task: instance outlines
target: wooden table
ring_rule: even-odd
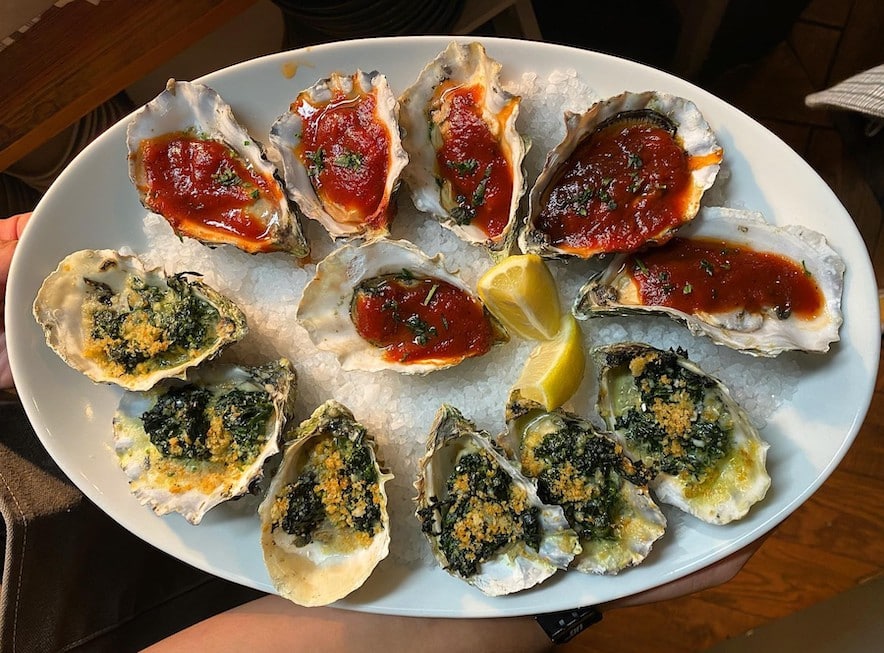
[[[44,143],[163,62],[177,54],[253,5],[255,0],[147,0],[134,2],[116,0],[95,5],[88,2],[73,2],[61,8],[51,7],[36,24],[0,53],[0,172]]]

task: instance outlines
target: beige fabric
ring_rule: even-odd
[[[5,542],[2,583],[0,587],[0,652],[10,653],[134,651],[206,617],[264,594],[216,579],[157,550],[123,529],[85,498],[53,462],[32,431],[17,399],[4,399],[0,393],[0,527],[0,543]]]
[[[829,108],[855,111],[879,118],[884,118],[884,65],[880,65],[853,76],[825,90],[808,95],[805,99],[806,105],[813,108]]]

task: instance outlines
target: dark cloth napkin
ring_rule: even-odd
[[[32,430],[17,397],[0,393],[0,541],[5,543],[0,596],[0,652],[5,653],[30,653],[66,651],[135,651],[204,618],[264,594],[220,579],[187,565],[149,545],[125,530],[89,501],[56,466]]]

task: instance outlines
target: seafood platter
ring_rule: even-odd
[[[307,606],[332,604],[357,610],[446,617],[532,614],[595,604],[647,590],[712,564],[773,529],[818,488],[846,453],[870,404],[880,344],[871,264],[850,216],[806,163],[758,123],[694,85],[641,65],[573,48],[491,38],[408,37],[329,44],[265,57],[191,81],[176,80],[84,150],[42,200],[14,260],[6,313],[11,364],[27,414],[51,456],[89,498],[136,535],[198,568]],[[538,255],[553,275],[562,308],[578,320],[587,369],[573,397],[551,407],[522,395],[515,381],[536,343],[515,334],[479,299],[476,280],[509,256]]]

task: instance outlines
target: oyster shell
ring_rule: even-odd
[[[416,514],[428,539],[434,555],[446,571],[491,596],[504,595],[534,586],[552,575],[559,569],[565,569],[580,550],[577,534],[569,527],[560,506],[545,505],[538,497],[534,486],[492,443],[487,433],[480,431],[454,407],[443,404],[438,411],[427,441],[427,452],[419,464],[419,476],[415,485],[418,491]]]
[[[420,374],[455,365],[467,358],[485,354],[494,345],[509,338],[504,329],[463,281],[444,267],[442,254],[430,258],[409,242],[380,239],[355,246],[351,244],[338,248],[318,264],[315,276],[305,287],[297,312],[298,319],[318,348],[334,352],[345,370],[377,371],[387,369],[409,374]]]
[[[149,504],[159,516],[176,511],[193,524],[199,524],[206,512],[218,504],[246,493],[262,478],[264,462],[278,451],[283,428],[292,411],[296,386],[296,373],[287,359],[282,359],[261,366],[249,367],[227,364],[211,364],[192,371],[187,382],[171,381],[163,383],[146,392],[128,392],[123,395],[113,420],[114,449],[129,480],[130,491],[144,504]]]
[[[789,350],[824,352],[838,339],[842,319],[841,302],[845,262],[829,245],[823,235],[797,224],[778,228],[766,222],[761,214],[709,206],[668,245],[632,255],[614,257],[607,268],[590,279],[579,291],[571,311],[579,319],[602,316],[659,313],[684,322],[693,334],[709,336],[716,343],[757,356],[772,357]],[[766,261],[773,261],[778,267],[761,270]],[[674,267],[680,257],[684,263],[682,268]],[[640,283],[648,285],[648,292],[643,292]]]
[[[261,522],[261,544],[266,565],[274,586],[280,595],[300,605],[311,606],[324,605],[342,598],[362,585],[380,561],[388,555],[390,538],[385,483],[394,477],[382,472],[377,461],[373,441],[347,408],[334,401],[327,401],[295,430],[293,440],[287,445],[282,463],[272,480],[266,496],[259,507]]]
[[[169,79],[165,91],[133,114],[127,129],[129,175],[146,209],[164,217],[177,235],[190,237],[211,246],[229,244],[250,253],[277,251],[289,252],[300,258],[310,253],[297,217],[289,203],[275,166],[266,159],[262,146],[236,120],[231,109],[214,90],[202,84]]]
[[[245,315],[234,303],[200,281],[188,279],[190,272],[168,276],[160,269],[146,270],[139,258],[112,250],[82,250],[68,255],[44,281],[36,297],[33,308],[34,316],[43,329],[47,344],[70,366],[96,382],[116,384],[130,390],[146,390],[164,378],[184,378],[188,369],[216,356],[227,345],[243,338],[248,330]]]
[[[321,223],[332,238],[373,238],[387,235],[396,210],[395,195],[402,171],[409,159],[402,146],[398,120],[398,103],[383,74],[358,70],[352,75],[333,74],[301,92],[290,106],[271,126],[270,141],[275,150],[273,155],[281,160],[289,196],[306,216]]]
[[[685,351],[663,351],[642,343],[620,343],[594,349],[592,355],[598,368],[599,382],[598,411],[630,457],[656,473],[649,485],[657,498],[709,523],[722,524],[742,518],[755,503],[763,499],[771,482],[765,466],[768,444],[763,441],[744,410],[737,404],[724,384],[707,374],[695,363],[689,360]]]
[[[404,146],[411,159],[403,174],[417,209],[431,214],[465,241],[486,247],[494,258],[508,255],[514,240],[518,206],[527,186],[521,164],[527,151],[527,141],[518,134],[515,126],[521,99],[503,90],[499,78],[501,64],[489,58],[482,44],[453,42],[424,68],[414,83],[400,97],[401,123],[405,131]]]
[[[525,399],[516,391],[510,398],[507,408],[508,429],[503,442],[514,454],[526,476],[537,479],[539,497],[546,503],[562,506],[567,520],[579,536],[582,549],[570,566],[582,572],[613,574],[641,562],[649,553],[654,542],[664,535],[667,520],[650,495],[642,465],[633,463],[623,452],[622,446],[610,435],[599,431],[587,420],[561,409],[547,412],[541,404]]]
[[[695,104],[684,98],[664,93],[649,91],[640,93],[628,92],[597,102],[583,114],[565,112],[566,135],[548,155],[544,166],[530,192],[528,214],[519,235],[520,249],[526,253],[536,253],[548,258],[574,257],[589,258],[606,253],[633,251],[646,245],[664,243],[680,227],[695,218],[704,191],[712,185],[719,169],[723,150]]]

